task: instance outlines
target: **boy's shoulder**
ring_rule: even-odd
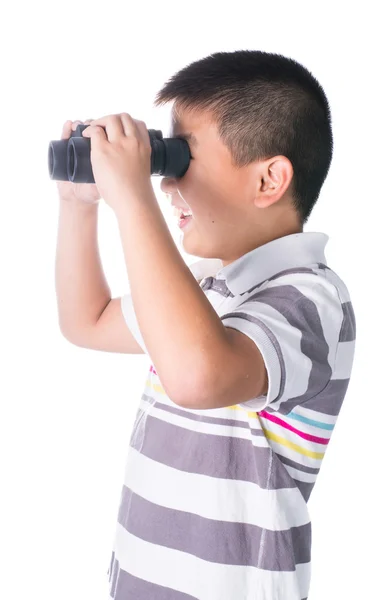
[[[341,303],[347,302],[351,302],[349,291],[347,286],[343,279],[330,267],[326,264],[321,262],[310,264],[305,264],[296,268],[279,271],[264,281],[260,282],[255,280],[254,292],[260,285],[260,289],[274,288],[281,282],[278,280],[290,281],[294,286],[295,282],[303,284],[307,281],[309,286],[313,286],[316,281],[326,291],[331,291],[338,296]],[[189,265],[190,270],[199,284],[204,279],[210,277],[215,277],[218,271],[222,268],[223,264],[220,259],[211,258],[204,258],[196,261]]]

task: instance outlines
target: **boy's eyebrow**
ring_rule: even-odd
[[[196,137],[192,134],[194,133],[188,132],[190,133],[180,133],[176,135],[172,136],[174,137],[184,139],[190,143],[192,145],[193,145],[197,146],[198,144]]]
[[[192,145],[197,146],[198,144],[197,140],[193,133],[191,132],[175,134],[172,132],[179,127],[179,124],[177,120],[172,121],[172,126],[169,135],[169,137],[179,138],[184,139]]]

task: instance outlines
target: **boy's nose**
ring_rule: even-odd
[[[175,179],[170,177],[165,177],[161,180],[160,184],[160,188],[163,193],[168,194],[173,193],[177,191],[175,185]]]

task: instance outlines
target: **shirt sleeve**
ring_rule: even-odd
[[[296,406],[314,397],[324,389],[330,380],[333,372],[343,318],[343,311],[338,292],[336,287],[320,283],[309,285],[290,286],[286,285],[267,288],[250,296],[232,311],[221,316],[224,325],[235,329],[243,333],[253,340],[262,354],[268,375],[269,384],[267,393],[238,404],[244,408],[260,411],[268,407],[286,414]]]
[[[136,316],[133,305],[131,293],[127,293],[121,297],[121,306],[123,315],[127,325],[130,331],[138,343],[146,354],[149,355],[139,328],[138,322]]]

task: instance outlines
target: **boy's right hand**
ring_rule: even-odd
[[[81,202],[88,204],[97,204],[100,200],[101,197],[96,184],[86,183],[74,183],[70,181],[61,181],[57,180],[56,183],[60,198],[70,201]],[[78,125],[84,123],[78,120],[76,121],[66,121],[63,126],[61,139],[69,139],[71,135],[71,131],[75,131]],[[85,125],[89,125],[94,119],[89,119],[84,122]]]

